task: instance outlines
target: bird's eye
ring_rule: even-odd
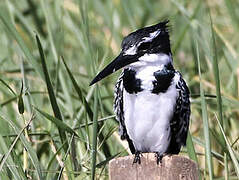
[[[141,43],[139,47],[136,49],[139,51],[144,51],[150,48],[150,42],[145,42]]]

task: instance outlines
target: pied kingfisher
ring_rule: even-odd
[[[155,152],[158,164],[161,160],[164,154],[179,154],[182,145],[186,145],[186,141],[189,124],[190,112],[189,90],[180,73],[174,69],[167,23],[169,21],[164,21],[152,26],[143,28],[129,34],[123,41],[121,47],[122,49],[118,57],[117,57],[96,76],[90,84],[91,85],[121,68],[124,68],[115,86],[115,91],[114,110],[116,114],[116,118],[120,123],[119,132],[122,140],[127,139],[131,151],[135,156],[133,163],[140,163],[140,154],[146,152]]]

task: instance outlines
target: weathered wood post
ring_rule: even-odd
[[[109,164],[109,170],[110,180],[199,180],[199,170],[196,163],[186,157],[180,155],[176,155],[166,156],[162,159],[162,163],[158,165],[156,163],[155,153],[144,153],[141,159],[141,164],[132,164],[135,155],[125,156],[127,157],[121,157],[111,160]]]

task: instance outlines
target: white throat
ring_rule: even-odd
[[[136,70],[136,78],[141,80],[141,88],[142,88],[147,91],[152,91],[153,89],[153,83],[156,79],[155,80],[154,72],[165,69],[164,68],[166,64],[172,63],[172,57],[166,54],[161,53],[159,54],[145,54],[138,59],[140,60],[127,66],[126,68],[133,69],[135,72]]]
[[[171,55],[168,55],[163,53],[153,54],[149,54],[147,53],[145,54],[138,59],[140,60],[136,62],[129,65],[127,66],[130,68],[136,69],[136,70],[147,66],[151,66],[156,67],[161,69],[162,68],[166,65],[170,63],[173,63]]]

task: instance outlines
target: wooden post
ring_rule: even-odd
[[[157,165],[156,158],[154,153],[144,153],[141,159],[141,164],[133,164],[134,155],[127,156],[125,157],[121,157],[111,160],[109,164],[109,172],[110,180],[199,180],[199,171],[196,163],[186,157],[178,155],[174,155],[168,156],[163,157],[161,164]]]

